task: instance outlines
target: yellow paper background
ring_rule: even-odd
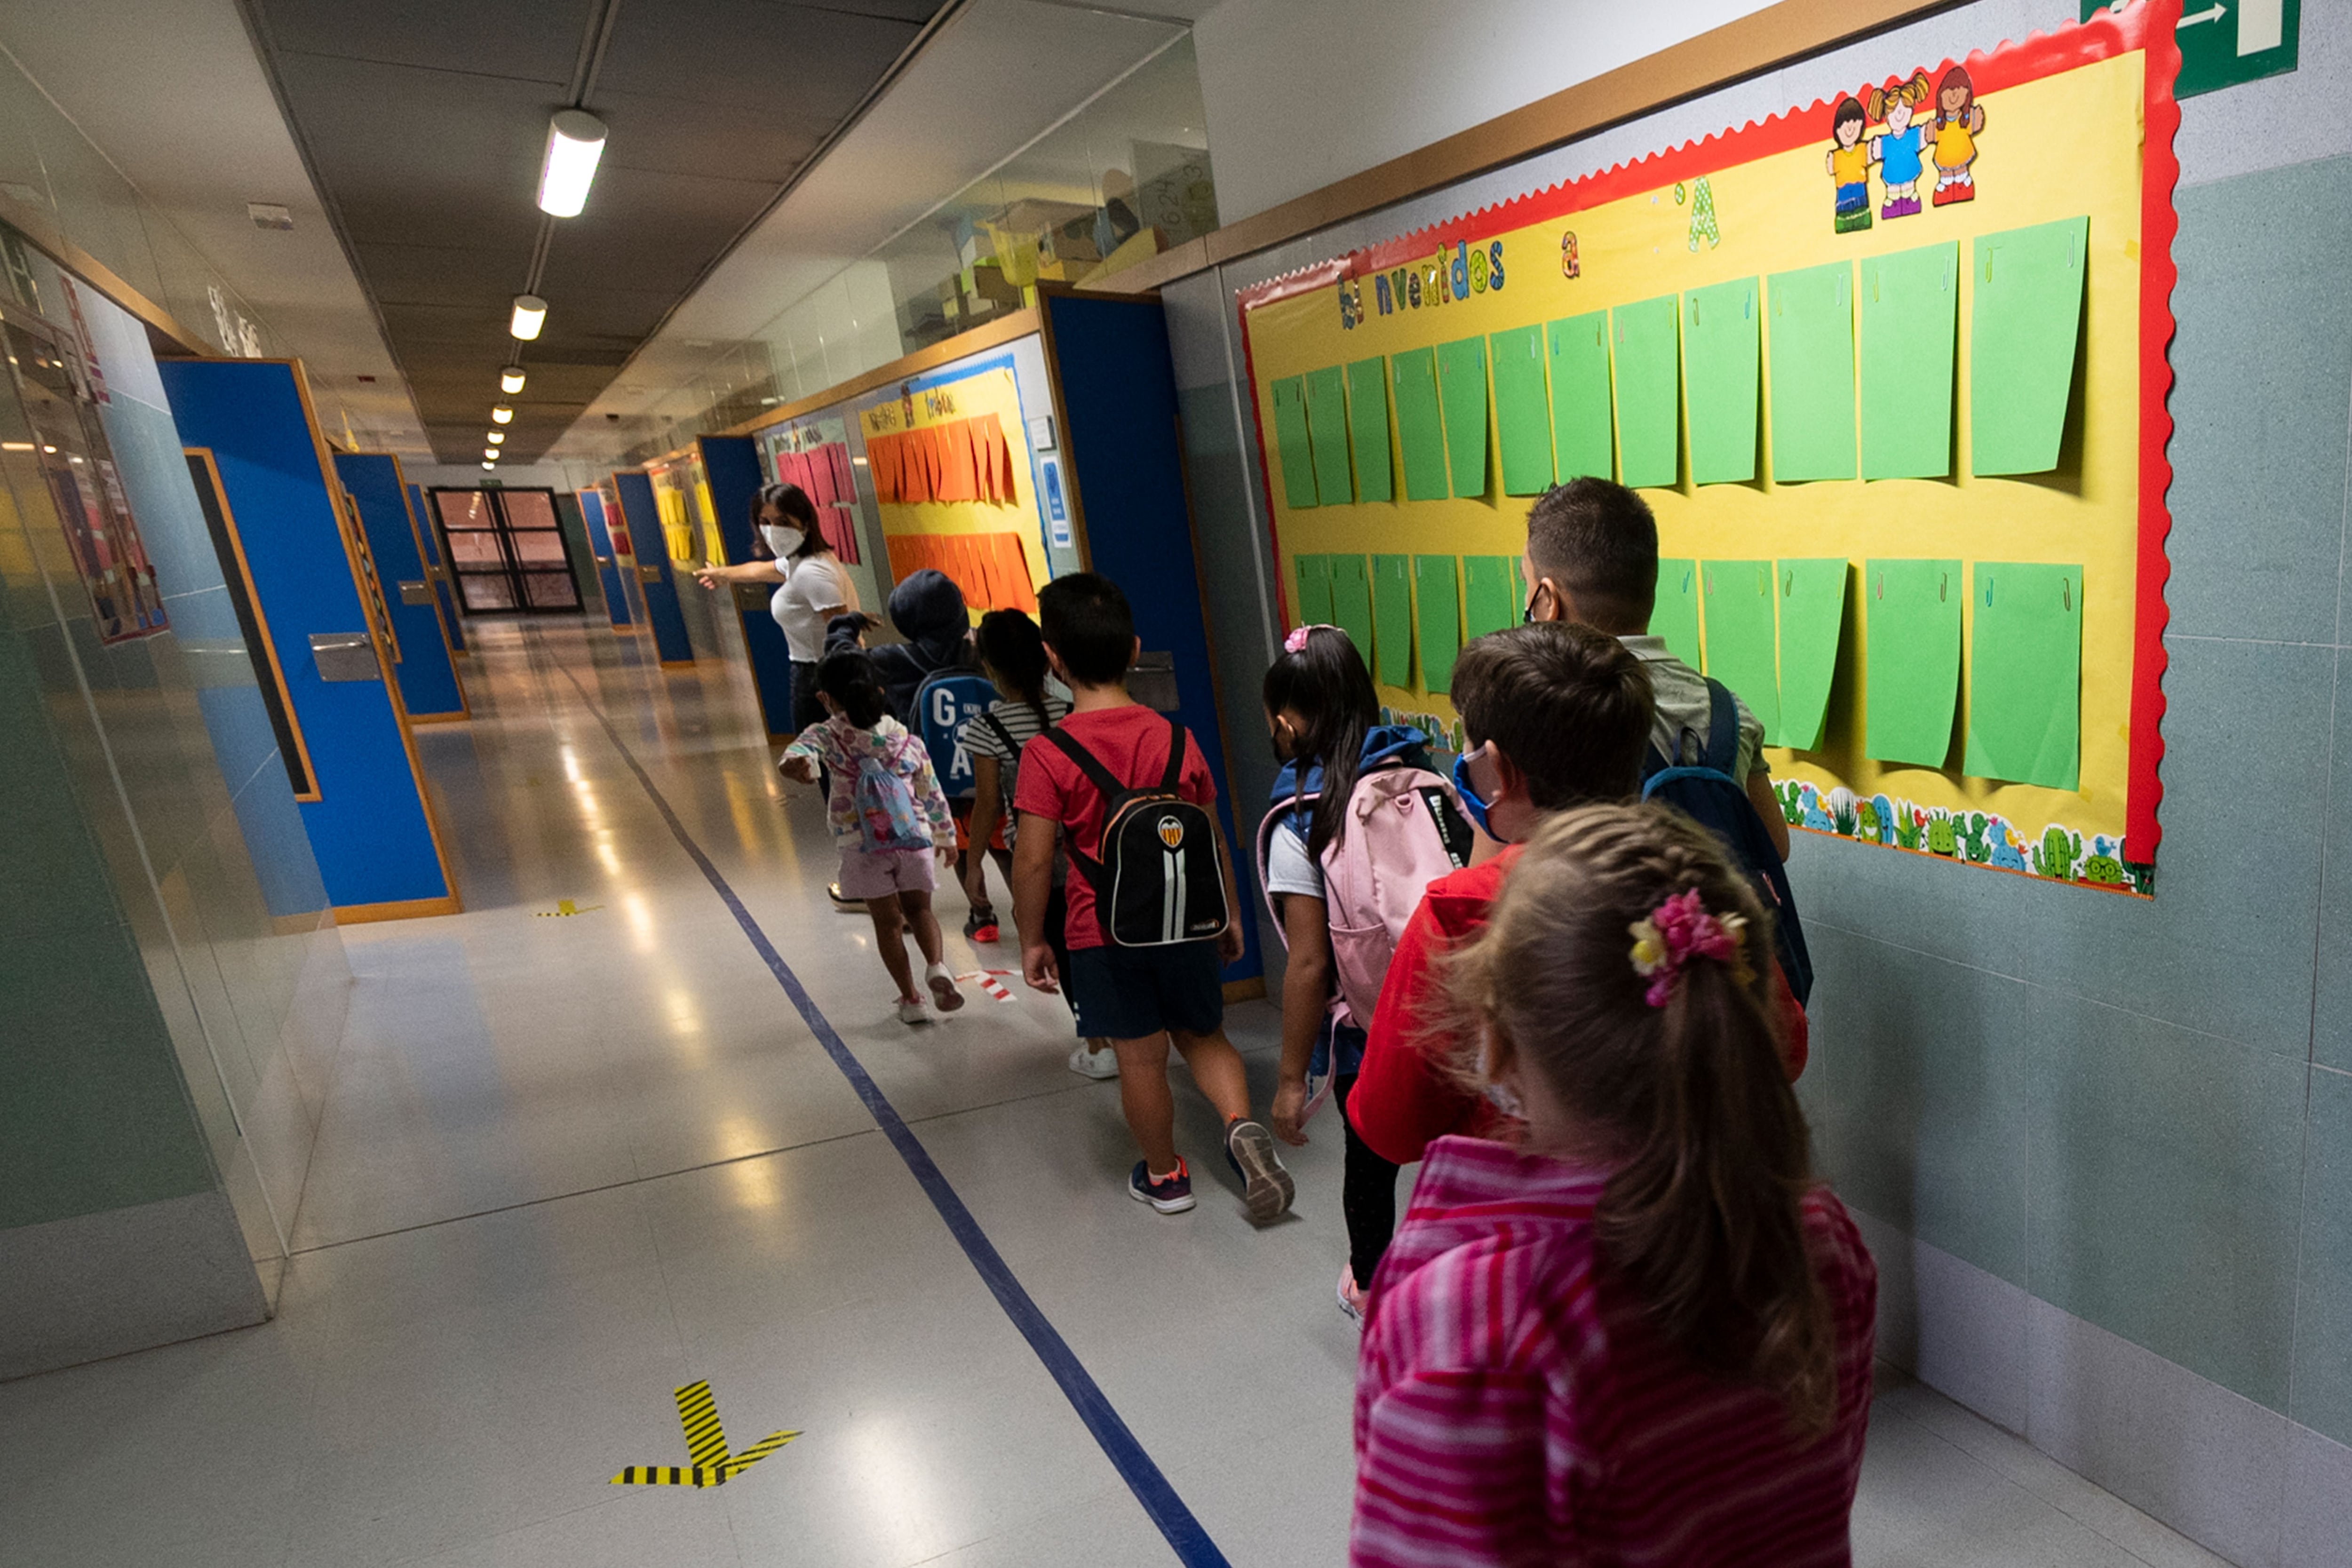
[[[1737,279],[1959,240],[1958,373],[1954,399],[1955,480],[1866,480],[1643,489],[1659,521],[1661,555],[1714,560],[1848,555],[1854,566],[1823,745],[1819,752],[1769,751],[1775,775],[1946,808],[1997,812],[2026,834],[2052,823],[2120,838],[2124,832],[2138,522],[2140,209],[2144,56],[2137,50],[1984,95],[1976,200],[1890,221],[1874,216],[1884,195],[1874,174],[1872,229],[1833,234],[1828,106],[1809,111],[1822,135],[1787,153],[1707,172],[1721,242],[1690,248],[1691,204],[1677,205],[1671,184],[1529,226],[1488,234],[1504,241],[1505,289],[1380,316],[1371,276],[1360,279],[1363,320],[1346,331],[1333,286],[1255,308],[1245,315],[1262,446],[1274,465],[1271,384],[1311,370],[1600,310]],[[1860,564],[1872,556],[2080,564],[2084,574],[2081,787],[2074,793],[1878,763],[1860,755],[1864,682]],[[1971,237],[2089,214],[2085,311],[2069,438],[2055,473],[2020,479],[1968,478]],[[1496,497],[1292,510],[1273,496],[1286,594],[1296,597],[1296,554],[1342,552],[1519,554],[1530,498]],[[1384,703],[1451,716],[1444,698],[1382,686]],[[1580,277],[1560,275],[1561,235],[1577,234]],[[1762,468],[1769,474],[1769,393],[1763,396]]]

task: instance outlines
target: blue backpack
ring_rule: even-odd
[[[977,778],[970,758],[959,737],[966,721],[983,716],[1000,693],[983,676],[969,670],[948,670],[929,677],[917,690],[912,721],[931,759],[934,772],[944,793],[953,802],[971,799]]]
[[[1720,682],[1709,678],[1710,718],[1700,763],[1686,766],[1653,746],[1644,765],[1642,799],[1661,801],[1711,830],[1754,884],[1760,901],[1772,913],[1777,958],[1785,979],[1801,1007],[1808,1003],[1814,977],[1801,921],[1783,864],[1741,782],[1732,776],[1738,748],[1738,713],[1732,692]]]

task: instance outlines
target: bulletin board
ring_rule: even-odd
[[[1763,722],[1774,780],[1791,826],[1984,868],[2145,896],[2154,889],[2161,734],[2174,127],[2172,7],[2143,5],[1953,61],[1889,58],[1843,94],[1468,215],[1244,291],[1239,308],[1287,622],[1340,624],[1365,652],[1391,713],[1461,741],[1445,690],[1461,641],[1520,619],[1525,516],[1535,496],[1578,475],[1601,474],[1639,489],[1657,516],[1662,562],[1653,634],[1738,693]]]
[[[973,612],[1003,607],[1034,612],[1036,590],[1050,578],[1050,563],[1036,542],[1037,507],[1028,445],[1013,370],[1008,358],[906,383],[897,398],[861,411],[858,419],[894,582],[928,566],[955,579]]]

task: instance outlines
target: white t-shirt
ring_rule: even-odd
[[[1318,861],[1309,853],[1304,837],[1286,820],[1276,824],[1268,843],[1266,878],[1267,891],[1276,896],[1301,895],[1319,900],[1326,898],[1326,885]]]
[[[818,552],[794,560],[780,559],[774,564],[788,574],[771,596],[771,613],[786,637],[791,660],[814,663],[823,656],[827,617],[822,613],[838,607],[853,610],[859,608],[854,588],[837,559],[829,553]]]

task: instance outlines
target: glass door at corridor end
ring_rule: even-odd
[[[578,613],[583,607],[551,489],[436,489],[432,492],[436,518],[446,544],[445,555],[455,574],[460,602],[467,614],[528,613]]]

